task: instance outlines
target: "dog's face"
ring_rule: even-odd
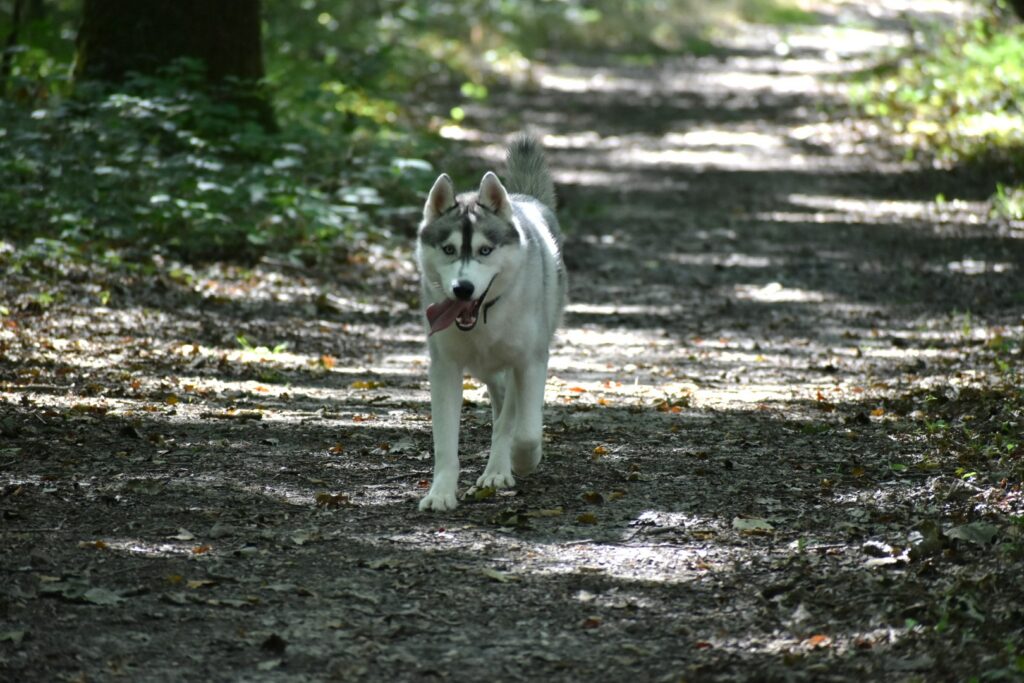
[[[496,299],[520,266],[524,253],[524,237],[514,223],[511,203],[505,188],[493,173],[488,172],[483,178],[478,192],[456,196],[451,179],[445,173],[438,177],[431,190],[424,208],[423,220],[419,230],[419,260],[423,278],[430,292],[454,301],[475,302],[475,307],[454,321],[463,330],[471,329],[476,324],[476,312],[482,303]]]

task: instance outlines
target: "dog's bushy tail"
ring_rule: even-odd
[[[536,198],[552,210],[556,209],[556,200],[553,181],[549,172],[541,145],[535,137],[525,132],[515,136],[510,143],[506,155],[508,171],[508,188],[510,192],[528,195]]]

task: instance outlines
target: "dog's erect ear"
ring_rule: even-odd
[[[455,204],[455,193],[454,186],[450,177],[446,174],[442,173],[436,180],[431,189],[424,207],[424,219],[427,223],[432,221],[449,209]]]
[[[478,203],[507,219],[512,215],[510,199],[504,187],[496,175],[492,172],[488,172],[482,177],[478,195]]]

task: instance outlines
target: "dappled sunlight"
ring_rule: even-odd
[[[951,272],[964,275],[973,276],[982,275],[987,273],[1004,274],[1016,268],[1017,264],[1006,262],[991,262],[969,258],[966,258],[958,261],[953,261],[946,264],[945,269]]]
[[[693,549],[682,546],[669,546],[607,545],[597,542],[573,544],[535,544],[527,551],[531,561],[525,563],[524,570],[537,575],[592,573],[615,580],[638,582],[652,582],[666,584],[683,584],[698,580],[700,576],[716,568],[715,564],[723,561],[704,549]]]
[[[948,202],[900,200],[883,200],[863,198],[819,195],[791,194],[785,198],[786,202],[795,206],[805,207],[818,210],[814,215],[833,219],[838,215],[856,214],[869,220],[888,221],[897,221],[909,219],[928,220],[946,223],[963,223],[969,225],[977,225],[985,223],[988,217],[988,207],[986,202],[954,200]],[[821,222],[817,217],[814,222]]]
[[[637,182],[634,174],[626,172],[604,171],[600,170],[572,169],[559,170],[555,168],[552,173],[553,177],[560,185],[573,185],[587,187],[620,187],[625,188],[634,186]],[[659,187],[670,189],[683,190],[689,185],[685,182],[675,181],[667,178],[658,183]]]
[[[753,157],[744,151],[701,150],[685,149],[633,149],[612,154],[616,163],[639,166],[658,166],[711,167],[723,169],[746,170],[756,169],[763,170],[801,168],[806,165],[805,159],[791,156],[770,158]]]
[[[732,131],[725,129],[705,129],[690,131],[683,133],[669,133],[662,138],[666,145],[688,147],[740,147],[751,148],[763,151],[777,150],[784,146],[784,140],[778,136],[755,131]]]
[[[758,269],[777,267],[782,264],[782,259],[763,255],[739,253],[735,252],[721,253],[689,253],[681,252],[666,256],[667,260],[686,266],[711,266],[725,269],[729,268]]]
[[[741,300],[748,300],[767,303],[780,303],[784,302],[805,303],[821,303],[831,298],[824,293],[796,288],[787,287],[778,282],[772,282],[765,285],[753,285],[739,284],[735,286],[736,297]]]
[[[491,3],[467,14],[457,3],[409,4],[354,22],[370,5],[321,1],[275,15],[274,34],[294,19],[287,44],[297,68],[324,69],[304,79],[279,69],[270,76],[282,131],[252,138],[240,125],[209,141],[189,129],[209,111],[154,112],[139,137],[118,119],[91,131],[86,110],[66,120],[95,137],[64,150],[82,131],[56,122],[67,103],[36,104],[39,126],[0,126],[0,146],[16,152],[5,168],[39,223],[11,219],[30,242],[0,240],[0,359],[0,513],[7,543],[0,679],[153,680],[217,675],[245,679],[814,680],[1005,678],[1019,670],[1017,577],[1022,555],[1021,283],[1024,244],[1009,218],[990,216],[989,188],[971,174],[893,153],[888,120],[868,120],[847,98],[872,68],[887,72],[899,46],[930,47],[929,19],[971,10],[936,0],[741,0],[709,8],[692,3]],[[555,184],[570,292],[551,347],[540,415],[505,397],[513,429],[495,434],[490,391],[478,377],[452,377],[449,400],[431,406],[430,353],[414,249],[425,194],[441,171],[469,191],[489,167],[514,191],[536,191],[503,163],[508,139],[525,128],[541,139]],[[456,493],[434,512],[418,510],[436,475]],[[654,26],[602,25],[620,14],[667,12]],[[513,332],[539,324],[525,305],[508,309]],[[517,248],[511,232],[485,230],[502,258]],[[613,50],[586,44],[605,29],[620,36]],[[1007,212],[1024,204],[1019,189],[998,192]],[[730,20],[705,32],[695,22],[716,11]],[[492,296],[516,296],[503,269]],[[1005,116],[977,120],[1010,136]],[[195,150],[168,161],[163,150],[180,144]],[[442,456],[435,471],[434,407]],[[303,28],[331,34],[308,44]],[[449,340],[481,339],[451,328]],[[532,343],[515,358],[545,353]],[[328,116],[308,108],[324,97]]]
[[[93,542],[94,546],[101,550],[124,553],[136,556],[152,558],[168,558],[172,557],[187,558],[196,557],[196,548],[201,545],[198,541],[188,544],[181,541],[176,542],[145,540],[141,538],[102,538]],[[185,535],[182,531],[177,535]]]

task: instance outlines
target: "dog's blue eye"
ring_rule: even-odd
[[[455,254],[456,250],[454,246],[449,244],[442,247],[443,253],[450,256]]]
[[[482,256],[487,256],[493,252],[493,248],[488,246],[484,246],[479,248],[478,253]]]

